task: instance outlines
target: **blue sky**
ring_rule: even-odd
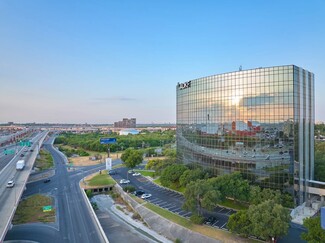
[[[315,73],[316,81],[316,120],[325,121],[325,58],[325,0],[296,1],[188,1],[139,1],[84,1],[2,0],[0,4],[0,122],[20,122],[111,123],[125,117],[136,117],[138,123],[165,122],[175,123],[176,117],[176,84],[200,77],[237,70],[240,65],[245,69],[290,64],[295,64]]]

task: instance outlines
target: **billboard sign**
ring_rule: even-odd
[[[106,158],[106,170],[108,171],[112,169],[112,159],[110,158]]]
[[[116,138],[100,138],[100,144],[112,144],[116,143]]]

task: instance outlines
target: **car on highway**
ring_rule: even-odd
[[[46,179],[42,182],[47,183],[51,181],[52,180],[48,179]]]
[[[136,190],[136,192],[135,190],[133,194],[136,196],[141,196],[146,193],[142,190]]]
[[[121,179],[120,182],[120,184],[126,184],[130,183],[130,181],[125,179]]]
[[[153,195],[149,194],[144,194],[140,197],[143,199],[146,199],[151,197]]]
[[[138,172],[136,172],[131,175],[133,176],[140,176],[142,174]]]
[[[15,187],[14,186],[15,184],[13,180],[9,180],[7,183],[6,187],[9,188]]]

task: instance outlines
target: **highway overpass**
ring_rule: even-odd
[[[31,170],[32,169],[40,148],[48,132],[46,131],[41,133],[40,133],[31,140],[33,143],[31,147],[22,147],[19,151],[11,160],[0,172],[0,233],[0,242],[4,242],[4,237],[11,226],[11,222],[16,210],[30,174]],[[26,164],[24,169],[21,171],[16,171],[16,163],[19,159],[24,159]],[[6,188],[7,182],[13,178],[15,184],[13,188]],[[19,157],[23,152],[25,155],[23,158]],[[29,152],[25,152],[26,149]]]

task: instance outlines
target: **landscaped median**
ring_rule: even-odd
[[[13,224],[20,224],[36,222],[41,222],[46,223],[51,222],[55,222],[55,210],[53,206],[53,199],[50,197],[38,194],[36,194],[25,199],[20,202],[17,209],[13,220]]]
[[[102,170],[98,172],[97,172],[86,177],[81,181],[80,186],[84,189],[102,188],[105,187],[113,187],[116,183],[114,179],[109,175],[108,175],[106,170]]]
[[[52,167],[53,167],[53,159],[51,155],[47,150],[43,149],[41,149],[39,153],[39,155],[35,162],[35,167],[39,169],[39,170],[43,170],[48,169]]]

